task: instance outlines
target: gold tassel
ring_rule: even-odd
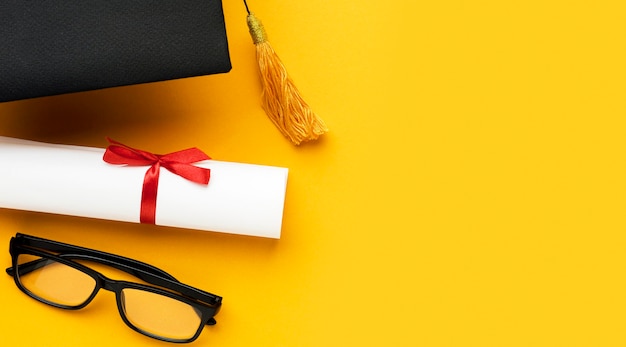
[[[304,141],[314,140],[329,130],[325,124],[311,109],[301,96],[297,88],[288,74],[284,65],[268,41],[266,33],[262,24],[248,9],[247,4],[245,8],[248,12],[247,21],[250,33],[256,48],[256,53],[260,71],[263,89],[262,106],[268,116],[280,131],[294,144],[298,145]]]

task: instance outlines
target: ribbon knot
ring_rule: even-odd
[[[191,164],[201,161],[211,159],[210,157],[197,148],[191,148],[163,155],[155,154],[130,147],[109,138],[107,138],[110,144],[106,149],[103,158],[106,163],[131,166],[150,166],[144,177],[142,192],[140,215],[140,223],[155,224],[156,212],[156,205],[160,168],[163,167],[169,171],[186,179],[199,184],[207,185],[210,179],[210,169],[198,167]]]

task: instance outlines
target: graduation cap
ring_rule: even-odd
[[[231,68],[227,37],[221,0],[152,1],[148,0],[86,0],[40,1],[2,0],[0,7],[0,102],[54,95],[228,72]],[[328,129],[302,98],[280,59],[270,45],[262,24],[253,14],[244,0],[248,24],[256,49],[263,89],[262,106],[276,127],[294,144],[316,139]]]

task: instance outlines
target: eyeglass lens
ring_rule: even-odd
[[[21,284],[24,288],[37,298],[59,305],[67,307],[74,307],[82,304],[89,299],[96,287],[96,282],[94,278],[74,268],[47,258],[42,258],[30,255],[20,254],[17,260],[19,264],[27,264],[22,266],[18,266],[16,273]]]
[[[160,294],[133,288],[123,288],[119,295],[120,305],[122,313],[130,324],[145,334],[170,340],[184,341],[192,338],[198,330],[201,324],[201,313],[194,307],[182,301]],[[75,268],[47,258],[24,254],[20,254],[17,258],[18,266],[16,270],[16,275],[23,288],[35,298],[50,303],[66,307],[74,307],[79,306],[88,300],[96,288],[96,282],[94,278]]]
[[[181,340],[188,339],[194,336],[198,329],[201,323],[201,315],[191,306],[181,301],[162,295],[142,290],[130,288],[124,288],[121,293],[122,306],[125,315],[131,324],[142,331],[151,335],[156,335],[176,340]]]

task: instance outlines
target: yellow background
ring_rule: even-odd
[[[271,41],[305,97],[332,130],[318,142],[295,147],[280,135],[259,107],[260,90],[252,45],[245,24],[245,11],[240,1],[224,1],[233,70],[227,74],[0,104],[0,135],[105,148],[105,136],[158,154],[198,145],[215,159],[286,167],[290,169],[282,238],[276,240],[9,210],[0,210],[0,237],[6,248],[12,234],[22,232],[121,254],[159,266],[185,282],[224,296],[224,305],[216,326],[206,328],[195,345],[235,346],[626,346],[626,64],[626,6],[622,0],[570,1],[554,0],[330,1],[251,0],[249,4],[266,26]],[[56,346],[164,346],[127,328],[119,318],[112,293],[102,292],[91,306],[77,313],[50,308],[23,295],[8,276],[0,279],[1,345]],[[8,267],[11,258],[5,250],[0,259]]]

